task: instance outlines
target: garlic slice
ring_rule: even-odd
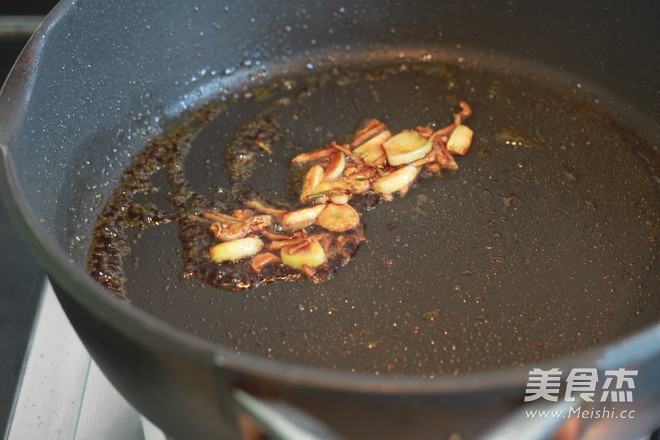
[[[392,137],[391,132],[387,130],[380,133],[363,143],[358,147],[353,150],[353,152],[362,158],[364,162],[372,166],[381,167],[385,164],[385,151],[383,148],[383,143]]]
[[[326,204],[319,204],[314,206],[298,209],[299,210],[290,211],[280,216],[280,223],[284,230],[293,230],[303,228],[311,225],[315,223],[318,216],[325,208]]]
[[[253,237],[248,237],[221,243],[210,248],[210,254],[211,260],[217,263],[221,263],[227,261],[234,261],[255,255],[263,249],[263,243],[260,239]]]
[[[323,180],[336,179],[342,176],[345,168],[346,162],[345,158],[344,153],[340,151],[336,151],[332,156],[329,164],[323,176]]]
[[[406,165],[384,176],[379,178],[373,182],[373,189],[377,192],[383,194],[389,194],[406,189],[412,185],[419,173],[420,169],[413,165]]]
[[[393,166],[407,164],[415,161],[431,151],[433,142],[425,138],[415,131],[404,131],[392,137],[383,143],[383,148],[386,154],[388,163]]]
[[[316,187],[320,184],[323,179],[324,173],[324,169],[319,165],[314,165],[307,172],[303,182],[301,194],[300,199],[301,203],[306,203],[309,201],[308,196],[314,193]]]
[[[316,267],[325,263],[327,259],[324,249],[316,239],[308,239],[304,245],[293,245],[282,248],[281,255],[282,263],[295,269],[299,269],[303,266]]]
[[[450,136],[447,142],[447,150],[454,154],[461,155],[465,154],[469,151],[471,144],[473,136],[473,131],[468,127],[464,125],[458,125],[454,130]]]
[[[361,194],[367,191],[371,188],[371,184],[370,180],[366,179],[358,180],[360,179],[345,179],[345,181],[349,186],[352,194]]]
[[[347,204],[336,204],[330,203],[320,214],[317,220],[318,225],[329,231],[336,232],[343,232],[356,228],[360,223],[360,217],[356,210],[351,206]]]

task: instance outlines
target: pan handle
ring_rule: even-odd
[[[232,395],[241,410],[248,414],[263,432],[269,435],[276,440],[345,440],[342,436],[337,434],[320,421],[308,413],[293,405],[282,400],[257,397],[239,388],[232,390]]]
[[[532,405],[526,405],[525,411],[517,410],[494,428],[478,440],[505,440],[517,438],[523,438],[527,440],[541,440],[550,439],[567,421],[566,419],[549,417],[545,420],[541,420],[528,417],[526,412],[545,412],[547,415],[553,412],[567,414],[571,409],[578,408],[583,402],[579,397],[573,402],[543,402]]]

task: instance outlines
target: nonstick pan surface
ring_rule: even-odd
[[[254,78],[237,76],[233,86],[219,92],[217,100],[228,102],[194,139],[185,163],[186,178],[194,189],[209,200],[227,201],[228,182],[224,156],[240,127],[267,115],[281,130],[272,155],[259,156],[247,184],[269,200],[288,197],[289,160],[299,152],[319,148],[352,131],[367,118],[379,118],[396,131],[421,125],[450,123],[459,99],[471,103],[475,114],[466,122],[476,133],[471,153],[459,160],[459,171],[421,180],[407,196],[379,205],[364,214],[368,242],[361,246],[353,261],[325,283],[279,282],[244,291],[224,292],[194,279],[181,280],[181,245],[176,224],[147,228],[136,235],[131,231],[131,251],[125,262],[127,299],[134,305],[186,331],[241,351],[282,361],[344,371],[381,374],[434,376],[520,366],[580,352],[652,324],[659,317],[657,251],[659,201],[656,152],[627,123],[632,117],[621,103],[605,92],[552,69],[498,55],[405,47],[386,53],[355,53],[330,68],[316,67],[312,61],[275,67],[279,74],[253,89]],[[157,192],[140,198],[167,209],[172,190],[164,169],[152,177]]]
[[[658,323],[658,167],[659,121],[655,4],[644,1],[632,8],[612,2],[596,5],[564,2],[516,3],[479,0],[472,2],[279,2],[174,2],[77,0],[61,2],[28,44],[0,93],[0,145],[2,165],[0,188],[19,227],[48,272],[69,319],[105,375],[137,409],[175,438],[239,438],[237,389],[259,398],[297,406],[347,438],[476,437],[521,409],[529,368],[637,368],[635,403],[639,418],[619,429],[634,428],[637,438],[656,427]],[[199,133],[185,162],[186,179],[205,198],[222,201],[227,185],[223,152],[237,130],[281,97],[291,102],[273,109],[283,140],[271,157],[263,157],[248,183],[270,198],[283,194],[285,165],[297,151],[316,148],[353,131],[363,118],[379,117],[394,129],[449,122],[459,100],[469,101],[475,113],[467,122],[476,134],[472,152],[460,159],[458,172],[420,181],[407,197],[379,206],[364,215],[367,238],[353,261],[325,284],[277,283],[241,292],[222,292],[195,280],[179,281],[182,260],[176,224],[144,229],[126,261],[128,303],[104,289],[85,272],[89,243],[95,220],[139,150],[191,118],[208,103],[225,99],[225,108]],[[153,178],[161,190],[144,197],[168,209],[166,170]],[[280,84],[264,95],[251,87]]]

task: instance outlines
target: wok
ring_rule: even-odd
[[[561,422],[547,423],[523,417],[525,388],[530,368],[637,368],[634,424],[602,419],[582,422],[583,438],[642,434],[658,426],[660,345],[657,250],[660,204],[658,193],[658,52],[654,46],[658,8],[649,2],[632,11],[615,4],[593,6],[553,2],[536,5],[512,5],[499,2],[406,2],[386,4],[363,2],[214,3],[65,1],[57,6],[26,47],[2,90],[0,131],[4,195],[21,231],[48,271],[67,315],[104,373],[137,409],[175,438],[239,438],[247,414],[272,435],[287,437],[310,431],[318,437],[375,438],[436,438],[458,433],[465,439],[534,427],[538,439],[551,434]],[[379,206],[364,215],[369,242],[362,245],[354,260],[327,283],[275,283],[240,292],[224,292],[194,280],[180,280],[181,260],[176,224],[145,229],[131,246],[127,275],[127,301],[102,288],[85,271],[95,220],[133,158],[148,142],[161,139],[211,102],[225,101],[224,108],[197,133],[185,162],[187,180],[205,197],[221,199],[228,184],[222,155],[239,127],[282,97],[292,101],[274,112],[286,140],[301,150],[315,148],[352,131],[362,118],[379,117],[398,129],[450,121],[457,100],[469,100],[476,111],[468,123],[475,131],[474,151],[460,160],[457,173],[421,181],[408,196]],[[295,150],[280,148],[248,180],[257,191],[281,198],[287,190],[282,177]],[[160,173],[153,178],[162,189],[148,200],[167,206],[167,179]],[[268,94],[255,98],[255,87],[267,85]]]

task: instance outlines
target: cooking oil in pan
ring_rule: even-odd
[[[660,315],[657,266],[660,199],[658,195],[657,154],[610,109],[616,107],[609,98],[541,70],[508,63],[483,63],[479,57],[437,62],[427,55],[421,62],[417,58],[392,60],[377,66],[338,67],[323,72],[277,79],[250,89],[233,91],[220,102],[205,107],[150,143],[125,178],[99,222],[91,270],[109,273],[108,284],[135,305],[185,330],[236,349],[279,360],[355,372],[433,376],[523,365],[576,352],[613,340],[656,321]],[[325,283],[278,282],[242,291],[219,290],[197,278],[181,278],[186,269],[179,218],[201,207],[230,207],[247,194],[285,202],[291,199],[288,161],[299,152],[318,148],[354,131],[359,122],[377,117],[396,131],[450,120],[460,100],[470,102],[475,113],[467,123],[475,132],[472,152],[460,161],[459,171],[419,181],[408,196],[383,203],[363,215],[368,242],[361,245],[353,261]],[[238,179],[227,172],[227,145],[235,144],[241,128],[262,122],[266,116],[277,128],[272,137],[273,155],[257,155]]]

